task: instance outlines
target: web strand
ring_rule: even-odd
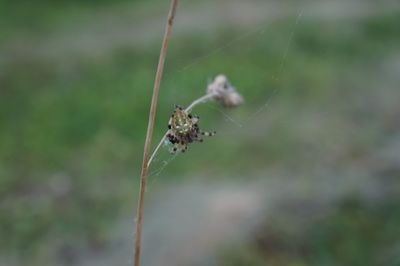
[[[206,54],[195,59],[190,63],[166,77],[169,78],[177,73],[181,74],[191,68],[205,61],[212,56],[219,54],[226,49],[255,34],[264,34],[267,29],[267,22],[265,22],[260,25],[236,38],[232,39],[228,43],[214,49]],[[264,103],[259,106],[256,111],[246,116],[242,122],[232,117],[220,108],[210,107],[222,114],[225,120],[235,125],[235,127],[242,128],[261,114],[270,106],[271,101],[279,92],[278,88],[274,88]],[[282,57],[274,80],[280,81],[283,75],[286,62],[294,36],[298,27],[301,18],[303,14],[303,8],[297,12],[296,18],[284,49]],[[158,177],[165,169],[177,156],[176,154],[168,159],[162,161],[162,165],[150,173],[149,177]],[[155,156],[153,161],[158,163],[157,156]],[[152,184],[154,184],[156,178],[154,178]]]

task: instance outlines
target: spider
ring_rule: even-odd
[[[203,142],[202,136],[212,136],[216,134],[216,132],[208,132],[200,130],[198,124],[199,116],[193,116],[190,112],[186,112],[181,106],[176,105],[173,113],[168,123],[168,127],[167,138],[169,142],[173,145],[171,151],[174,155],[178,149],[182,152],[185,152],[187,149],[189,144],[195,141]]]

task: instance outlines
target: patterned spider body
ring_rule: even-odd
[[[181,106],[176,106],[174,111],[168,124],[168,128],[167,137],[168,141],[173,145],[171,151],[173,154],[178,150],[184,152],[187,150],[188,144],[196,141],[203,142],[201,136],[211,136],[215,135],[215,131],[211,133],[199,129],[198,124],[199,117],[193,116],[188,112],[186,112]]]
[[[191,117],[184,111],[177,108],[174,113],[171,119],[171,130],[177,134],[181,136],[184,136],[190,134],[193,128],[194,123],[193,122]]]

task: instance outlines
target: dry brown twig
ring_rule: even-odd
[[[166,139],[166,133],[150,157],[151,142],[152,138],[155,118],[157,105],[158,94],[164,67],[168,44],[176,11],[178,0],[171,0],[171,4],[164,35],[154,84],[147,131],[144,148],[142,168],[141,172],[139,193],[137,209],[137,218],[135,230],[134,257],[134,266],[139,266],[141,247],[142,224],[143,220],[144,202],[144,198],[146,189],[146,185],[149,167],[152,161]],[[220,75],[215,78],[213,83],[209,84],[206,95],[202,96],[193,102],[184,110],[188,112],[198,104],[213,100],[219,101],[223,106],[232,107],[240,105],[243,101],[242,97],[236,92],[235,88],[230,85],[227,79],[224,75]]]
[[[155,118],[157,105],[158,94],[162,76],[164,67],[164,64],[167,52],[168,43],[171,32],[174,19],[176,11],[178,0],[171,0],[171,3],[162,44],[160,52],[159,61],[156,74],[153,91],[150,110],[149,119],[145,142],[144,148],[142,168],[141,172],[140,181],[139,197],[138,201],[137,214],[137,219],[135,231],[134,258],[134,266],[139,266],[140,253],[141,249],[141,243],[142,225],[144,205],[144,198],[145,194],[147,177],[148,173],[148,160],[150,152]]]

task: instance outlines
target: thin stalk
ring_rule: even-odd
[[[207,94],[197,99],[190,104],[185,110],[187,112],[188,112],[193,109],[196,105],[200,104],[212,99],[215,95],[216,94]],[[147,167],[150,167],[150,165],[154,158],[165,141],[168,133],[168,131],[167,131],[162,138],[150,157],[147,164]]]
[[[168,43],[171,32],[174,19],[176,11],[178,0],[171,0],[171,3],[162,43],[156,75],[154,84],[150,110],[149,119],[143,154],[143,160],[141,173],[140,180],[140,185],[138,202],[137,209],[137,221],[135,231],[135,237],[136,235],[134,246],[134,261],[133,266],[139,266],[140,253],[141,249],[141,241],[142,227],[144,204],[144,198],[145,194],[147,177],[148,173],[148,160],[151,149],[151,141],[153,133],[154,124],[157,106],[158,94],[162,76],[164,67],[164,64],[167,52]]]

